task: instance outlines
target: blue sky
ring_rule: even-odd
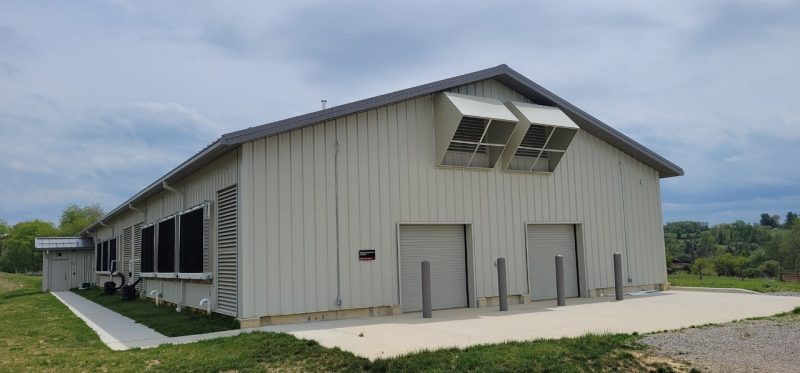
[[[754,221],[762,211],[784,215],[787,210],[800,211],[800,5],[795,1],[725,1],[449,2],[445,1],[361,2],[294,2],[290,5],[263,2],[139,1],[32,2],[0,0],[0,218],[12,223],[37,217],[56,221],[65,204],[98,202],[108,211],[222,134],[318,109],[321,97],[335,105],[504,63],[683,167],[687,176],[661,180],[665,221],[692,219],[714,223],[739,219]]]

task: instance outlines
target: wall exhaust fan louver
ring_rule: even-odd
[[[553,172],[562,158],[579,128],[571,119],[558,108],[533,104],[514,102],[509,102],[505,105],[518,117],[519,123],[508,143],[508,147],[501,157],[501,164],[505,169],[535,172]]]
[[[436,147],[437,164],[451,166],[489,168],[494,167],[503,151],[514,130],[517,121],[515,116],[498,100],[446,92],[438,95],[435,101],[436,106],[435,123]]]

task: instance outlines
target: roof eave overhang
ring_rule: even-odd
[[[102,223],[129,209],[129,205],[135,205],[164,190],[164,183],[170,184],[179,181],[197,170],[209,164],[236,147],[227,144],[220,138],[178,166],[108,213],[80,233],[81,236],[85,236],[100,227]]]

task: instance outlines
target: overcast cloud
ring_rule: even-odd
[[[64,2],[0,1],[0,218],[12,223],[33,218],[56,220],[65,204],[98,202],[109,211],[222,134],[318,109],[321,97],[335,105],[504,63],[683,167],[687,176],[661,180],[665,220],[694,219],[713,223],[741,219],[753,222],[762,211],[777,214],[800,210],[800,5],[797,1],[749,2],[728,1],[478,2],[469,4],[440,1],[294,3],[290,5],[262,4],[267,2],[178,2],[109,1]]]

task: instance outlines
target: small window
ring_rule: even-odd
[[[179,234],[179,272],[184,273],[203,273],[205,237],[205,229],[204,208],[198,208],[180,215]]]
[[[104,271],[108,271],[109,269],[108,265],[109,251],[109,242],[105,240],[102,244],[102,263],[101,270]]]
[[[157,268],[157,272],[162,273],[175,273],[175,220],[177,220],[173,217],[158,223]]]
[[[109,257],[108,261],[109,265],[109,271],[113,272],[117,270],[118,263],[116,262],[117,258],[117,240],[116,238],[109,240]]]
[[[141,229],[141,272],[146,273],[151,273],[155,272],[154,264],[155,250],[155,225],[150,225]]]
[[[96,271],[102,271],[102,243],[98,242],[96,245]]]

